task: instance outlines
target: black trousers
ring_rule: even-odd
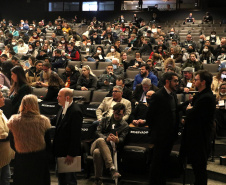
[[[166,177],[167,167],[169,163],[170,158],[170,154],[173,146],[174,141],[165,141],[165,143],[163,143],[155,144],[152,155],[151,160],[152,158],[150,167],[149,184],[151,185],[165,185],[166,183]]]
[[[206,171],[207,166],[207,162],[198,160],[192,160],[191,162],[193,170],[195,177],[195,181],[194,185],[207,185],[207,169]]]

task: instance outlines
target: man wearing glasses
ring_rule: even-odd
[[[201,70],[196,73],[195,80],[195,86],[199,92],[193,97],[192,103],[187,106],[184,133],[184,140],[182,140],[186,142],[181,144],[183,150],[180,151],[185,151],[186,156],[192,165],[195,177],[195,185],[207,185],[207,172],[206,168],[207,166],[207,162],[210,152],[211,140],[211,136],[213,132],[213,128],[214,118],[216,106],[216,100],[211,90],[212,74],[205,70]]]
[[[104,99],[97,109],[96,112],[97,118],[99,122],[103,117],[110,117],[113,113],[113,106],[118,103],[122,103],[124,104],[126,108],[125,109],[125,113],[123,117],[123,120],[128,120],[129,116],[131,113],[131,102],[129,100],[122,98],[123,90],[121,86],[114,86],[113,89],[112,93],[112,97],[105,97]]]
[[[146,121],[149,126],[150,130],[150,144],[154,145],[152,158],[152,162],[150,167],[149,184],[152,185],[162,185],[166,184],[166,173],[167,165],[169,161],[170,154],[174,143],[177,137],[178,127],[179,121],[177,97],[175,93],[179,86],[179,82],[177,74],[172,72],[166,72],[163,76],[164,87],[163,87],[151,96],[149,103],[149,108],[147,112],[147,116]]]
[[[94,167],[95,173],[95,180],[94,185],[103,185],[102,181],[100,177],[102,176],[103,166],[105,163],[106,168],[111,170],[110,171],[113,179],[115,179],[121,176],[118,172],[113,162],[111,154],[111,149],[112,151],[114,145],[116,146],[116,150],[117,150],[123,146],[125,138],[128,133],[129,129],[127,122],[123,119],[123,117],[126,111],[126,109],[125,105],[121,103],[118,103],[113,106],[113,113],[109,117],[105,117],[101,119],[100,123],[97,128],[96,134],[97,138],[93,143],[91,147],[91,153],[93,156]],[[115,93],[114,91],[118,91],[115,89],[112,91]]]

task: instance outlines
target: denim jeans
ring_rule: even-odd
[[[9,164],[1,168],[0,169],[0,185],[10,185],[10,181],[9,183],[11,176],[10,172],[10,168]]]

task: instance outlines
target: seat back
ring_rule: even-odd
[[[102,73],[103,75],[103,72],[106,70],[102,69],[99,69],[101,70],[92,70],[92,71],[96,76],[98,79]]]
[[[68,65],[78,66],[76,67],[80,68],[81,66],[81,61],[68,61]]]
[[[210,72],[217,72],[218,70],[218,66],[220,65],[216,64],[203,64],[203,69],[204,69]]]
[[[99,62],[97,70],[98,69],[106,69],[106,67],[110,64],[112,64],[112,62]]]
[[[89,103],[91,98],[91,91],[86,91],[74,90],[73,93],[73,98],[78,101],[83,101],[81,102]]]
[[[93,91],[93,94],[92,99],[90,103],[91,104],[100,104],[109,92],[107,91]]]
[[[139,74],[139,71],[137,70],[129,70],[129,68],[126,72],[126,78],[134,79],[137,74]]]
[[[65,71],[65,69],[63,68],[58,68],[58,71],[57,72],[60,77],[62,77],[62,75]]]
[[[91,69],[92,70],[96,70],[96,64],[97,66],[96,62],[84,61],[82,64],[83,66],[88,65]]]
[[[47,88],[43,88],[45,87],[41,88],[32,88],[32,94],[36,95],[38,97],[43,96],[41,97],[45,97],[47,93],[48,89],[47,91]]]

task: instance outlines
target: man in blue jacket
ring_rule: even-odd
[[[158,80],[156,76],[151,72],[150,71],[149,65],[145,64],[142,64],[140,68],[140,73],[135,76],[135,79],[133,85],[133,90],[135,90],[137,84],[140,84],[142,82],[143,78],[147,78],[151,79],[151,83],[155,85],[156,87],[158,84]]]

